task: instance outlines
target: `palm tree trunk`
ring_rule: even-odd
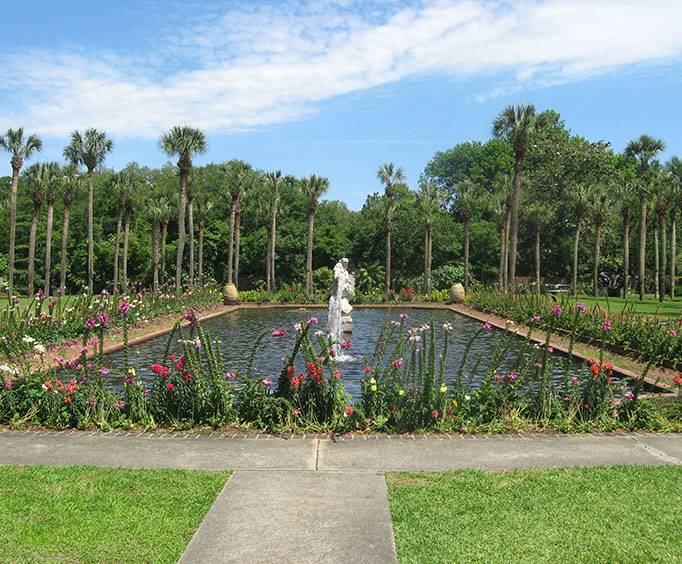
[[[309,296],[312,295],[313,289],[313,239],[314,231],[315,209],[309,209],[308,214],[306,254],[306,292]]]
[[[671,255],[670,272],[671,280],[670,295],[671,299],[675,299],[676,271],[676,225],[676,215],[673,211],[671,218]]]
[[[59,292],[61,296],[65,295],[66,272],[67,266],[68,238],[70,215],[70,206],[64,206],[63,226],[62,233],[61,253],[60,276],[60,288]]]
[[[194,269],[195,265],[194,242],[194,234],[193,211],[193,198],[188,201],[188,222],[189,244],[189,287],[193,286],[194,282]]]
[[[391,288],[391,238],[392,226],[388,225],[386,228],[386,266],[385,279],[386,293],[390,292]]]
[[[128,259],[128,250],[130,223],[130,217],[127,213],[125,220],[124,228],[123,247],[122,267],[123,281],[123,288],[125,294],[128,290],[128,277],[127,273]]]
[[[201,283],[203,280],[203,259],[204,239],[204,235],[205,225],[204,221],[199,221],[199,239],[198,246],[199,244],[198,253],[198,278]]]
[[[93,169],[88,168],[88,208],[87,212],[88,216],[88,293],[92,296],[94,285],[94,202]]]
[[[629,241],[630,221],[629,217],[623,219],[623,268],[624,272],[623,287],[623,298],[626,298],[629,287]]]
[[[118,271],[119,265],[120,245],[120,241],[122,226],[122,213],[123,212],[119,211],[117,222],[116,232],[115,239],[114,262],[113,281],[113,289],[114,293],[117,292],[118,286]]]
[[[536,290],[539,294],[541,290],[540,284],[541,278],[541,241],[540,226],[536,224],[535,231],[535,268]]]
[[[431,225],[428,221],[425,230],[425,237],[424,260],[424,292],[429,295],[431,288],[431,283],[430,260],[430,235]]]
[[[234,283],[238,288],[239,280],[239,271],[240,249],[240,225],[241,211],[238,206],[236,213],[235,224],[235,247],[234,270]]]
[[[599,273],[600,251],[601,235],[601,231],[602,227],[600,223],[595,224],[595,243],[594,252],[593,275],[593,294],[596,298],[598,296],[599,288],[599,282],[598,277]]]
[[[160,278],[160,282],[162,286],[166,284],[166,278],[165,274],[166,270],[166,248],[168,229],[168,221],[164,221],[162,227],[161,250],[161,257]]]
[[[276,212],[272,218],[272,229],[271,257],[271,282],[272,290],[275,291],[277,286],[276,285],[275,267],[276,245],[276,227],[277,217]]]
[[[663,302],[667,293],[666,282],[667,258],[667,235],[665,227],[665,214],[659,214],[658,221],[659,226],[658,230],[660,237],[661,246],[659,271],[660,275],[659,282],[659,300]]]
[[[45,257],[45,269],[44,292],[46,296],[50,296],[51,266],[51,249],[53,225],[54,206],[54,202],[48,202],[47,213],[46,238]]]
[[[159,283],[159,270],[160,250],[159,246],[160,230],[159,221],[154,218],[152,228],[152,253],[153,275],[153,289],[155,293],[158,289]]]
[[[511,209],[509,206],[506,212],[505,227],[504,254],[504,270],[503,274],[504,280],[504,286],[503,288],[505,292],[509,292],[509,246],[510,240],[511,218]]]
[[[180,292],[182,288],[182,271],[184,254],[185,232],[185,216],[186,204],[187,180],[188,170],[180,169],[180,183],[178,209],[178,243],[176,259],[176,274],[175,279],[176,291]]]
[[[35,257],[36,236],[39,219],[40,208],[36,208],[34,211],[30,230],[28,258],[28,273],[27,277],[28,289],[28,293],[29,297],[33,297],[34,291]]]
[[[655,296],[658,300],[659,297],[660,281],[660,269],[659,240],[659,235],[658,224],[654,222],[654,234],[655,274],[654,278],[655,286]]]
[[[573,296],[577,296],[577,281],[578,259],[578,255],[579,243],[581,227],[581,218],[577,218],[574,241],[573,255],[572,274],[572,292]]]
[[[18,180],[20,169],[13,167],[11,187],[10,204],[10,225],[9,242],[8,265],[8,291],[10,296],[13,296],[14,286],[14,271],[15,255],[16,233],[16,226],[17,222],[16,218],[17,204]]]
[[[271,259],[270,261],[272,243],[271,226],[268,227],[267,234],[267,239],[266,262],[266,289],[268,292],[272,291],[271,272]]]
[[[469,280],[469,220],[467,217],[464,221],[464,284],[465,292],[468,292]]]
[[[647,224],[647,202],[646,197],[642,197],[641,202],[640,236],[639,247],[639,290],[640,300],[645,300],[646,282],[646,246]]]
[[[237,198],[233,197],[231,202],[229,231],[228,252],[227,279],[227,283],[233,283],[233,268],[234,236],[236,216],[236,212],[238,204]]]
[[[516,264],[518,240],[519,209],[520,205],[521,183],[521,177],[523,165],[523,157],[517,156],[515,164],[513,183],[511,218],[509,249],[508,286],[513,290],[516,273]]]
[[[505,238],[506,238],[505,231],[505,225],[500,226],[500,247],[499,266],[498,283],[498,287],[500,291],[504,291],[505,285],[505,273],[504,275],[506,261],[505,244],[506,243]]]

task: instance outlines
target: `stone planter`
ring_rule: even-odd
[[[450,300],[454,303],[464,303],[465,299],[465,291],[463,285],[459,283],[455,283],[457,284],[453,284],[449,290]]]
[[[238,301],[238,291],[236,285],[233,283],[228,283],[224,286],[223,293],[223,302],[225,305],[239,302]]]

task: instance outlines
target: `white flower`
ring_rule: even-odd
[[[10,375],[16,375],[20,372],[19,371],[16,367],[5,364],[1,364],[3,365],[0,365],[0,372]]]
[[[45,354],[46,350],[44,345],[40,344],[35,344],[33,348],[34,348],[34,350],[37,354],[41,355]]]
[[[444,331],[451,331],[453,328],[452,324],[445,322],[442,327]]]
[[[34,343],[35,341],[35,339],[29,336],[26,336],[22,339],[24,343],[29,344],[29,345]]]

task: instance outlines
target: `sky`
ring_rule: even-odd
[[[5,12],[0,44],[0,131],[19,126],[42,137],[45,147],[37,159],[58,160],[72,130],[93,127],[107,131],[115,145],[105,164],[117,169],[132,161],[155,167],[167,161],[157,143],[162,132],[175,125],[192,125],[206,132],[209,151],[195,160],[197,164],[240,158],[259,168],[303,176],[315,173],[330,178],[329,198],[345,201],[351,209],[360,209],[367,195],[380,189],[375,172],[387,160],[403,167],[412,187],[434,153],[466,140],[488,140],[492,120],[507,104],[533,103],[538,110],[557,109],[573,132],[594,140],[607,140],[620,152],[631,138],[646,132],[666,141],[665,157],[682,154],[682,32],[682,0],[439,0],[405,1],[305,0],[285,2],[266,1],[152,0],[36,0],[15,3]],[[10,174],[9,158],[0,161],[0,174]]]

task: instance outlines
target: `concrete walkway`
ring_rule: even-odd
[[[183,554],[180,562],[298,562],[347,562],[376,563],[397,562],[384,475],[387,471],[427,471],[465,468],[502,469],[534,467],[592,466],[618,464],[652,465],[669,464],[682,465],[682,434],[627,433],[579,435],[395,436],[320,438],[295,437],[288,440],[263,435],[229,438],[220,435],[59,432],[30,432],[0,430],[0,464],[94,465],[98,466],[191,468],[235,470]]]

